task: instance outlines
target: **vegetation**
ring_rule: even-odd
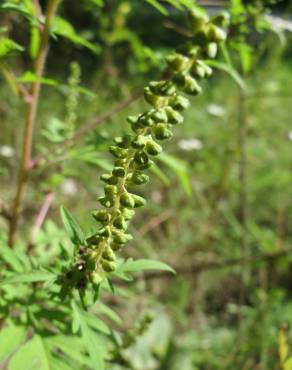
[[[168,370],[291,369],[290,311],[291,217],[291,110],[289,85],[291,80],[289,23],[273,18],[269,13],[285,9],[270,1],[244,2],[233,0],[226,9],[213,16],[190,0],[169,1],[87,0],[73,5],[68,1],[7,0],[0,4],[1,133],[0,142],[0,261],[1,265],[0,286],[0,361],[2,369],[99,369]],[[100,206],[96,207],[96,193]]]

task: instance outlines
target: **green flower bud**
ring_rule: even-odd
[[[197,32],[193,38],[193,42],[196,44],[200,45],[202,47],[208,43],[210,41],[208,35],[208,29],[204,28],[203,28],[198,32]]]
[[[115,271],[116,267],[116,264],[113,262],[105,260],[103,260],[102,263],[102,267],[105,272],[111,272]]]
[[[98,198],[98,200],[100,203],[102,205],[107,208],[111,208],[114,204],[114,200],[107,197],[102,197]]]
[[[168,56],[166,59],[166,61],[169,67],[170,68],[174,71],[177,72],[184,71],[187,67],[189,62],[189,58],[180,54],[175,54]]]
[[[146,144],[146,150],[149,155],[155,156],[161,153],[162,151],[162,147],[154,141],[152,140],[148,140]]]
[[[103,259],[110,261],[114,261],[116,258],[116,257],[113,251],[110,247],[107,247],[102,254]]]
[[[134,215],[135,215],[135,211],[131,209],[125,208],[124,207],[121,211],[121,213],[125,220],[127,221],[131,220]]]
[[[207,44],[206,49],[205,51],[208,57],[211,58],[215,58],[217,54],[218,49],[218,45],[214,42],[212,42]]]
[[[104,188],[104,189],[106,196],[110,198],[116,195],[118,190],[116,186],[114,185],[106,185]]]
[[[165,111],[167,115],[168,119],[168,123],[173,124],[171,125],[178,124],[182,123],[184,119],[182,115],[178,112],[173,109],[172,107],[168,106],[165,109]]]
[[[158,107],[161,103],[163,100],[163,98],[152,93],[149,87],[145,87],[144,90],[144,97],[145,101],[149,103],[151,105],[155,107]]]
[[[184,72],[178,72],[180,73],[176,73],[173,77],[173,81],[179,86],[184,86],[186,78],[186,73]]]
[[[125,135],[121,137],[116,137],[114,140],[115,143],[118,147],[126,149],[130,146],[132,138],[132,135]]]
[[[191,75],[195,77],[204,78],[206,77],[206,72],[204,66],[199,62],[201,61],[195,61],[190,70]]]
[[[211,42],[215,42],[218,43],[226,40],[226,32],[222,29],[216,26],[211,24],[208,29],[208,33],[207,34],[208,38]]]
[[[114,162],[114,166],[117,167],[124,167],[127,161],[125,158],[123,159],[116,159]]]
[[[136,139],[135,137],[131,144],[133,148],[138,149],[143,149],[143,148],[145,145],[145,136],[142,135],[138,135],[137,137],[136,135]]]
[[[136,185],[141,185],[146,184],[149,180],[149,176],[140,172],[141,171],[136,171],[134,172],[133,172],[130,178],[131,182]]]
[[[142,166],[148,164],[149,160],[148,156],[147,155],[144,151],[138,151],[140,152],[136,152],[134,156],[134,160],[135,164]]]
[[[126,157],[127,155],[127,149],[123,149],[116,146],[110,146],[109,149],[110,153],[116,157],[121,159]]]
[[[154,111],[151,116],[156,123],[160,122],[162,123],[166,123],[168,120],[167,113],[166,115],[165,109],[160,109],[155,111]]]
[[[158,81],[153,81],[149,83],[149,87],[152,93],[153,93],[160,96],[170,96],[174,94],[175,94],[176,90],[174,85],[170,82],[172,81],[162,81],[156,82]]]
[[[129,241],[133,239],[132,235],[130,234],[126,234],[120,231],[120,232],[115,233],[115,234],[113,239],[114,243],[118,244],[122,244],[122,245],[127,243]]]
[[[208,21],[208,16],[202,11],[200,11],[197,9],[189,12],[189,19],[191,30],[195,33],[203,27]]]
[[[177,96],[169,100],[169,103],[171,107],[172,107],[176,110],[181,111],[188,108],[190,105],[190,103],[188,99],[182,96]]]
[[[104,174],[102,175],[101,175],[100,179],[104,182],[108,184],[117,185],[118,181],[118,180],[119,179],[114,176],[108,174]]]
[[[126,230],[127,228],[127,224],[123,216],[119,215],[121,216],[116,217],[113,223],[113,224],[117,229]]]
[[[140,115],[135,115],[137,116],[128,116],[127,118],[127,122],[131,124],[136,123],[138,122]]]
[[[110,214],[105,210],[100,210],[93,212],[92,215],[96,221],[97,221],[103,224],[107,224],[110,220]]]
[[[188,42],[182,46],[178,48],[178,52],[183,54],[191,58],[193,58],[197,57],[200,51],[200,49],[198,46],[194,46],[192,42],[190,41]]]
[[[229,25],[230,21],[230,16],[228,12],[224,11],[222,12],[211,19],[211,22],[217,26],[222,27],[227,27]]]
[[[131,208],[130,209],[134,208],[135,204],[135,200],[133,199],[132,195],[126,192],[123,192],[120,197],[120,201],[121,205],[127,208]]]
[[[109,226],[106,226],[102,228],[98,231],[98,235],[102,236],[100,237],[104,237],[108,238],[111,234],[111,230]]]
[[[154,135],[157,140],[163,140],[171,138],[173,136],[172,132],[168,129],[166,125],[162,123],[158,123],[153,129],[153,131]]]
[[[154,122],[152,118],[151,119],[151,115],[147,113],[148,114],[144,114],[140,117],[138,122],[141,127],[143,128],[151,126],[151,125],[155,123]]]
[[[100,243],[101,239],[99,235],[97,234],[95,234],[91,236],[86,239],[87,245],[98,245]]]
[[[124,177],[125,175],[125,169],[122,167],[114,167],[112,173],[114,176],[119,177]]]
[[[187,76],[186,79],[185,84],[183,89],[186,94],[194,95],[198,95],[202,91],[201,87],[200,87],[195,79],[190,76]]]
[[[142,207],[146,204],[146,200],[142,197],[134,194],[132,195],[135,203],[134,208],[138,208]]]

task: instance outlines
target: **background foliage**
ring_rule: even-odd
[[[228,5],[233,15],[229,41],[220,53],[216,72],[187,113],[184,125],[180,126],[152,173],[152,181],[143,192],[149,203],[135,218],[131,228],[134,239],[123,252],[124,263],[114,281],[116,288],[104,283],[97,302],[86,312],[76,300],[70,305],[59,300],[53,281],[55,272],[60,270],[73,253],[66,226],[70,216],[65,216],[65,229],[58,209],[62,203],[74,216],[86,235],[94,229],[94,222],[90,214],[102,189],[98,176],[112,166],[107,150],[114,136],[125,131],[125,117],[143,110],[145,106],[139,97],[143,86],[152,78],[158,78],[164,55],[181,44],[186,34],[185,7],[193,6],[193,1],[113,1],[89,0],[77,2],[62,1],[53,25],[53,32],[42,87],[33,152],[37,165],[29,178],[16,247],[12,250],[6,245],[10,206],[13,200],[27,98],[27,88],[37,79],[32,71],[39,44],[37,9],[30,0],[13,0],[0,3],[0,65],[1,69],[0,140],[0,251],[1,255],[0,306],[1,327],[0,338],[0,362],[3,369],[29,369],[97,369],[172,370],[291,369],[291,169],[291,30],[289,1],[271,6],[273,16],[285,18],[286,22],[272,22],[272,28],[261,16],[257,24],[245,17],[254,10],[235,0]],[[175,269],[176,275],[169,274],[167,264]],[[102,116],[119,109],[106,120]],[[45,219],[41,221],[40,210],[45,210]]]

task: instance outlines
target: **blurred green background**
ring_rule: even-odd
[[[152,181],[143,192],[148,201],[147,207],[138,213],[131,227],[134,239],[123,252],[125,257],[159,259],[177,269],[176,277],[160,273],[139,274],[133,283],[117,285],[121,296],[104,295],[103,300],[122,315],[124,329],[130,326],[142,311],[154,311],[155,318],[149,329],[128,352],[134,369],[207,370],[270,370],[279,368],[278,349],[278,330],[284,324],[292,325],[292,260],[291,256],[292,218],[292,148],[291,104],[292,64],[292,12],[288,1],[272,8],[272,15],[286,20],[282,36],[274,32],[252,32],[249,37],[254,65],[252,72],[243,78],[246,85],[244,94],[230,73],[218,70],[204,88],[204,93],[195,99],[183,125],[179,126],[152,174]],[[184,13],[169,6],[167,17],[145,2],[120,0],[104,1],[78,1],[63,0],[60,16],[69,21],[76,31],[66,38],[57,37],[52,40],[43,86],[33,153],[49,158],[49,164],[36,170],[30,180],[21,225],[21,235],[26,241],[31,239],[31,228],[45,196],[49,193],[54,197],[45,223],[35,236],[33,242],[44,247],[47,254],[39,256],[41,260],[56,258],[59,243],[66,239],[59,216],[59,204],[65,204],[88,233],[94,226],[90,213],[103,189],[98,176],[112,165],[106,150],[114,135],[128,131],[125,116],[141,111],[145,105],[138,96],[149,79],[159,77],[164,55],[178,46],[183,38],[185,19]],[[23,126],[25,106],[5,68],[0,80],[0,201],[4,208],[12,202]],[[20,15],[12,12],[1,13],[0,24],[16,42],[25,47],[24,52],[10,56],[4,67],[10,66],[24,84],[31,81],[25,71],[31,70],[30,53],[33,49],[29,29]],[[56,150],[66,138],[70,130],[77,131],[121,102],[134,95],[133,101],[107,121],[91,129],[64,152]],[[75,128],[66,126],[70,112],[69,97],[76,93],[78,102]],[[80,88],[74,90],[68,81],[74,74]],[[1,218],[0,228],[3,233],[7,230],[6,220]],[[230,53],[236,64],[237,53]],[[221,7],[209,7],[210,13]]]

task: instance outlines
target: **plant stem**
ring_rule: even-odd
[[[22,152],[19,171],[18,173],[17,188],[16,193],[11,212],[11,219],[9,227],[9,245],[13,247],[17,230],[22,201],[24,196],[27,181],[30,170],[32,149],[33,134],[36,118],[38,108],[41,85],[40,80],[42,76],[45,64],[47,53],[50,29],[55,14],[57,9],[58,0],[49,0],[46,11],[44,28],[41,32],[41,39],[38,54],[35,62],[34,71],[36,78],[36,82],[33,83],[31,89],[31,100],[28,104],[26,119],[23,137]]]

